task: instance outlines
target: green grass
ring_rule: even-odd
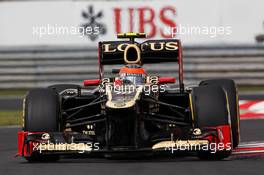
[[[0,96],[17,96],[19,97],[23,96],[27,93],[28,89],[0,89]]]
[[[245,92],[264,92],[264,86],[241,86],[243,87],[238,87],[238,91]]]
[[[0,126],[11,125],[21,125],[22,121],[22,111],[20,110],[16,110],[12,111],[0,111]]]

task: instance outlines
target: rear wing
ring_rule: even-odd
[[[102,79],[103,77],[103,65],[124,64],[124,52],[126,47],[131,44],[137,45],[140,49],[141,59],[141,64],[152,63],[177,62],[179,67],[178,71],[179,77],[180,90],[183,92],[184,91],[183,76],[182,52],[181,42],[177,39],[159,40],[148,40],[142,43],[135,42],[132,36],[132,39],[125,41],[107,41],[99,42],[98,50],[99,68],[99,78]]]
[[[131,44],[135,44],[140,48],[141,54],[141,58],[142,64],[149,63],[175,62],[179,62],[179,55],[181,50],[180,45],[180,41],[175,39],[170,39],[172,40],[148,40],[142,43],[127,41],[111,41],[99,42],[99,60],[101,65],[122,64],[124,64],[124,51],[127,46]]]

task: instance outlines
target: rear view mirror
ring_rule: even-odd
[[[168,83],[172,84],[176,82],[176,78],[172,77],[158,77],[158,84],[170,84]]]
[[[100,79],[96,79],[90,80],[92,79],[88,80],[84,80],[83,82],[84,86],[96,86],[100,84]]]

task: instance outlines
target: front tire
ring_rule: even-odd
[[[215,85],[220,86],[225,89],[226,93],[227,93],[229,105],[231,121],[232,135],[233,144],[233,148],[235,148],[238,146],[240,139],[240,121],[239,110],[238,97],[236,85],[234,81],[230,79],[213,79],[211,80],[206,80],[201,82],[200,85],[200,86],[209,85]]]
[[[33,89],[28,92],[25,99],[24,118],[24,131],[33,132],[58,132],[59,130],[59,118],[60,114],[59,111],[60,107],[58,95],[56,92],[50,89],[44,88],[36,88],[38,89]],[[49,155],[42,155],[38,153],[33,153],[30,157],[26,157],[27,160],[31,162],[36,161],[54,161],[59,159],[59,156]]]
[[[195,87],[192,92],[193,106],[195,123],[196,127],[200,128],[209,127],[213,127],[225,125],[229,125],[229,116],[228,109],[227,100],[225,92],[222,87],[218,86],[201,86],[199,87]],[[206,151],[199,151],[197,156],[201,159],[214,160],[220,160],[229,157],[231,153],[231,149],[230,151],[224,150],[215,152],[217,153],[213,153],[212,154],[210,150]],[[230,136],[231,138],[231,134],[230,132]]]

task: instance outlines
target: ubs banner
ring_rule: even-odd
[[[0,46],[44,46],[65,45],[74,46],[85,45],[95,47],[97,42],[101,40],[115,40],[117,32],[145,32],[150,39],[167,38],[181,38],[184,45],[229,44],[246,44],[263,43],[264,27],[264,1],[260,0],[243,1],[238,0],[164,0],[162,1],[98,1],[22,1],[0,2]]]

